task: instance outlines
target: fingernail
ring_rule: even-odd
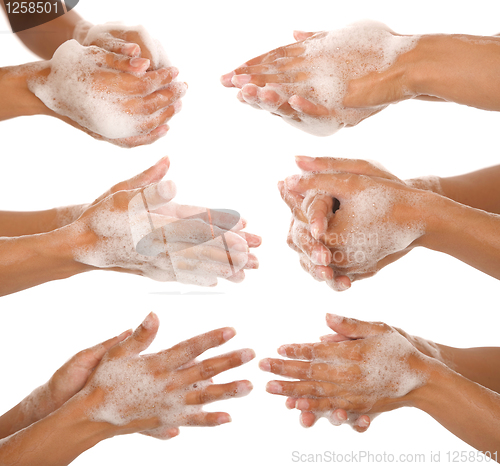
[[[264,359],[259,362],[259,368],[264,371],[269,372],[271,371],[271,367],[269,361],[266,359]]]
[[[285,185],[286,189],[293,190],[293,188],[297,187],[301,178],[301,176],[299,175],[294,175],[287,177],[285,180]]]
[[[361,418],[358,423],[359,426],[362,427],[367,427],[369,426],[369,422],[365,419],[367,418]]]
[[[323,281],[327,281],[328,277],[327,279],[327,274],[325,270],[321,270],[320,273],[320,277]]]
[[[158,137],[162,137],[166,135],[170,128],[166,125],[161,125],[156,128],[157,133]]]
[[[231,72],[221,76],[220,80],[222,84],[226,87],[232,87],[232,83],[231,80],[234,75],[234,71]]]
[[[338,281],[340,280],[336,280],[335,284],[336,284],[337,291],[344,291],[350,288],[350,284],[349,286],[344,280]]]
[[[304,162],[305,163],[310,163],[314,161],[315,159],[315,158],[307,156],[295,156],[296,163]]]
[[[234,337],[236,334],[236,332],[234,328],[230,327],[231,328],[226,328],[223,332],[222,337],[224,341],[227,341]]]
[[[221,413],[217,418],[217,421],[219,425],[231,422],[231,418],[229,414],[225,413]]]
[[[182,108],[182,102],[181,100],[177,100],[173,105],[174,110],[174,114],[175,114],[179,113]]]
[[[323,250],[314,249],[311,254],[311,260],[315,265],[319,265],[326,266],[329,264],[325,261],[325,255]]]
[[[148,68],[150,64],[150,60],[149,59],[141,58],[134,58],[129,61],[130,65],[135,68]]]
[[[145,319],[142,323],[142,327],[149,330],[150,329],[153,327],[156,319],[157,318],[155,313],[153,312],[151,312]]]
[[[296,400],[292,398],[287,398],[287,399],[285,403],[285,407],[286,405],[287,409],[294,409],[296,405]]]
[[[127,44],[122,47],[122,52],[127,55],[132,56],[136,56],[140,54],[140,47],[136,44]]]
[[[255,358],[255,353],[254,351],[250,349],[246,349],[245,351],[244,349],[241,355],[241,359],[242,363],[246,363],[250,361]]]
[[[287,356],[286,351],[287,346],[285,345],[283,345],[279,347],[277,351],[280,355],[285,357]]]
[[[170,73],[173,80],[174,79],[179,75],[179,69],[178,69],[175,67],[171,67],[170,69]]]
[[[268,382],[266,386],[266,391],[273,394],[280,394],[284,391],[283,390],[281,386],[278,382],[274,381],[270,381],[272,382]]]
[[[347,413],[346,413],[343,411],[336,411],[335,413],[335,417],[341,422],[345,422],[347,419]]]
[[[231,80],[232,84],[236,85],[237,86],[243,86],[247,84],[251,81],[251,75],[247,75],[243,74],[241,75],[234,75]]]
[[[245,242],[237,242],[230,248],[236,251],[243,252],[249,252],[249,248],[247,243]]]
[[[247,395],[253,390],[253,386],[251,382],[247,381],[241,381],[237,383],[237,387],[235,396],[238,397],[242,397]]]

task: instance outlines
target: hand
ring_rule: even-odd
[[[247,223],[230,213],[190,206],[170,205],[170,201],[175,195],[175,185],[170,181],[162,180],[169,167],[169,158],[164,158],[142,174],[117,185],[95,201],[76,222],[68,226],[71,235],[82,239],[83,243],[75,246],[74,255],[77,261],[92,267],[138,274],[161,281],[174,281],[205,286],[217,285],[217,276],[238,283],[244,279],[244,269],[254,269],[258,267],[257,259],[248,249],[260,245],[260,237],[240,231]]]
[[[194,359],[209,349],[223,344],[235,335],[234,329],[224,328],[212,331],[183,342],[169,349],[154,354],[140,355],[153,341],[158,331],[159,321],[156,315],[151,313],[130,337],[107,352],[102,361],[95,370],[81,394],[81,398],[88,407],[88,415],[92,420],[120,426],[120,433],[140,432],[158,438],[166,439],[177,435],[179,426],[214,426],[230,422],[229,414],[222,412],[207,413],[202,410],[203,404],[247,395],[252,389],[251,382],[244,380],[218,385],[213,383],[211,378],[220,373],[241,365],[253,359],[255,355],[251,349],[244,349],[198,362]]]
[[[185,94],[187,87],[185,83],[173,82],[179,71],[172,67],[149,71],[150,60],[145,58],[130,58],[110,52],[94,46],[85,48],[72,39],[66,42],[58,48],[46,67],[37,68],[28,80],[28,87],[43,103],[47,109],[45,113],[56,117],[86,132],[97,139],[105,140],[124,147],[132,147],[153,142],[167,133],[169,127],[165,124],[181,109],[180,98]]]
[[[335,426],[349,420],[356,430],[365,431],[370,424],[370,416],[409,404],[408,394],[425,384],[426,378],[424,368],[426,357],[412,345],[395,329],[384,324],[364,322],[327,314],[327,324],[336,334],[323,337],[321,343],[284,345],[277,350],[280,354],[294,360],[265,359],[260,362],[260,369],[299,380],[298,382],[272,381],[267,384],[267,392],[287,396],[287,407],[302,410],[301,419],[304,426],[309,427],[320,417],[327,417]]]
[[[74,33],[74,37],[82,46],[96,46],[108,51],[132,57],[141,57],[150,60],[150,66],[147,70],[153,70],[169,66],[170,64],[164,49],[158,41],[152,38],[143,26],[127,26],[118,22],[111,22],[94,26],[90,23],[86,21],[81,21],[76,27]]]
[[[297,164],[306,173],[302,176],[296,175],[279,184],[280,193],[294,215],[288,238],[289,245],[299,253],[302,267],[318,280],[324,280],[333,288],[339,291],[348,289],[353,281],[374,275],[377,271],[408,253],[418,242],[425,232],[425,218],[418,205],[423,192],[408,185],[384,169],[364,161],[346,159],[297,157]]]
[[[282,117],[286,122],[312,134],[323,136],[332,134],[344,126],[352,126],[385,108],[388,104],[412,97],[408,83],[404,82],[405,74],[394,69],[399,56],[409,51],[416,45],[418,38],[398,35],[382,24],[373,22],[362,22],[337,31],[314,33],[295,32],[294,37],[298,42],[274,50],[253,59],[220,79],[224,86],[241,88],[238,96],[239,100]]]
[[[80,352],[75,355],[55,372],[48,382],[35,390],[26,398],[22,401],[23,412],[30,416],[30,424],[44,418],[51,413],[55,411],[81,390],[87,382],[90,376],[101,360],[107,351],[131,335],[132,331],[126,331],[120,335]]]

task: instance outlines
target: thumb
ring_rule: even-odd
[[[293,36],[296,41],[300,41],[305,40],[314,35],[315,34],[317,33],[313,32],[309,32],[299,31],[295,30],[294,32],[293,30]]]
[[[361,321],[356,319],[340,316],[333,314],[327,314],[326,317],[327,325],[338,334],[354,339],[362,339],[371,336],[378,335],[388,330],[386,324]]]
[[[153,183],[159,182],[165,176],[169,169],[170,163],[168,156],[161,159],[154,165],[143,172],[133,177],[128,180],[122,182],[115,186],[116,187],[120,188],[115,191],[122,190],[126,190],[142,188],[149,185]]]

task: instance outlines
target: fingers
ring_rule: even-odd
[[[205,360],[189,368],[183,369],[178,371],[179,376],[183,377],[187,384],[191,384],[203,380],[209,379],[220,373],[239,366],[248,362],[255,357],[254,351],[250,349],[243,349],[220,356]]]
[[[251,84],[255,85],[259,87],[263,87],[267,84],[274,83],[278,84],[283,83],[295,83],[303,81],[307,79],[307,74],[303,72],[286,72],[288,73],[278,72],[279,73],[259,74],[237,74],[232,77],[231,81],[234,86],[238,88],[242,88],[246,85]]]
[[[308,362],[296,361],[286,361],[279,359],[266,358],[260,361],[259,366],[260,369],[267,372],[271,372],[275,374],[297,379],[304,379],[308,380],[313,378],[316,379],[313,374],[313,364]]]
[[[322,243],[313,238],[308,228],[302,222],[294,222],[291,231],[291,240],[295,246],[304,254],[305,254],[310,261],[312,265],[328,266],[332,259],[332,252]],[[313,277],[318,278],[315,274],[313,272]]]
[[[105,65],[106,67],[117,71],[142,74],[146,72],[150,65],[150,61],[148,59],[136,57],[132,58],[115,53],[106,51],[100,48],[93,46],[86,49],[89,54],[95,55],[96,63],[101,66]]]
[[[137,355],[148,348],[156,336],[159,326],[159,319],[152,311],[136,330],[127,339],[111,348],[107,354],[109,358],[114,359],[124,357],[129,357]]]
[[[80,360],[79,364],[89,369],[93,368],[100,362],[103,357],[111,348],[120,343],[130,336],[133,332],[132,330],[128,330],[117,336],[105,341],[78,354],[83,356]]]
[[[129,148],[138,147],[142,145],[148,145],[153,143],[159,139],[165,136],[170,129],[168,125],[164,124],[153,129],[150,133],[132,137],[127,138],[115,139],[105,139],[109,142],[123,148]],[[91,135],[97,139],[104,139],[99,135],[94,133]]]
[[[351,184],[354,178],[359,175],[345,173],[316,173],[313,175],[293,175],[285,179],[285,189],[301,194],[305,194],[308,190],[316,190],[325,192],[341,201],[349,195],[353,188]]]
[[[360,339],[380,334],[388,331],[389,327],[385,324],[381,323],[366,322],[351,318],[344,317],[333,314],[327,314],[326,317],[327,325],[337,333],[352,339]]]
[[[153,114],[167,107],[177,104],[174,108],[174,113],[178,113],[180,110],[180,99],[186,94],[187,88],[185,84],[180,82],[170,83],[166,88],[156,91],[145,97],[138,98],[136,113],[141,113],[147,115]]]
[[[357,418],[354,422],[352,426],[353,429],[360,433],[362,433],[366,431],[369,427],[371,423],[371,418],[367,415],[362,415]]]
[[[141,53],[140,45],[133,43],[115,37],[109,33],[102,33],[91,43],[87,45],[96,46],[113,53],[125,55],[131,57],[138,57]]]
[[[174,367],[179,367],[191,361],[209,349],[220,346],[235,336],[236,332],[233,328],[227,327],[225,328],[217,329],[197,336],[178,344],[167,350],[161,352],[162,358],[170,364],[174,364]]]
[[[252,391],[253,387],[249,381],[245,380],[218,385],[209,385],[206,389],[202,390],[192,391],[187,394],[185,398],[186,405],[200,405],[232,398],[244,397]]]

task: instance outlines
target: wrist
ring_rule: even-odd
[[[1,68],[0,73],[0,120],[4,120],[21,116],[29,116],[42,114],[49,115],[53,114],[31,91],[29,87],[30,80],[43,79],[50,73],[50,66],[48,61],[43,61],[24,65]]]

